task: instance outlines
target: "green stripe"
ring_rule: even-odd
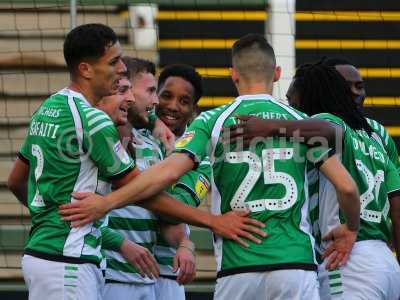
[[[329,274],[329,279],[341,278],[339,277],[341,277],[340,273],[338,274]]]
[[[87,234],[84,238],[84,243],[89,246],[93,248],[96,248],[100,243],[100,238],[97,238],[91,234]]]
[[[335,287],[342,286],[342,283],[340,282],[336,283],[334,283],[330,284],[331,289],[332,288]]]
[[[75,275],[64,275],[64,278],[69,278],[76,279],[79,277]]]
[[[113,229],[125,230],[146,231],[150,230],[153,231],[157,231],[158,229],[157,221],[152,219],[135,219],[116,217],[109,217],[109,221],[108,226],[109,227]]]
[[[167,265],[172,266],[173,264],[173,257],[160,257],[156,256],[156,259],[159,264],[163,265]]]
[[[336,286],[338,287],[331,287],[330,290],[330,294],[332,295],[339,294],[343,293],[343,292],[340,286]]]
[[[76,288],[77,286],[78,285],[66,284],[63,286],[68,287],[72,287]]]
[[[84,259],[91,261],[97,264],[99,264],[101,261],[102,257],[101,256],[100,257],[101,253],[99,253],[99,256],[91,255],[81,255],[81,258]]]
[[[65,266],[65,270],[72,270],[77,271],[78,269],[78,267],[74,266],[67,266],[69,265]]]

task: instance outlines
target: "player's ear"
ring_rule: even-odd
[[[277,82],[280,78],[281,76],[281,72],[282,70],[280,66],[276,66],[274,71],[273,82]]]
[[[236,86],[239,84],[239,75],[237,71],[233,66],[232,68],[230,68],[231,77],[233,82]]]
[[[85,62],[80,62],[77,68],[78,70],[78,74],[86,79],[91,79],[93,76],[93,69],[91,65],[89,63]]]

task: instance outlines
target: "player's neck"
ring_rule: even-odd
[[[271,85],[267,85],[266,83],[254,83],[249,85],[245,84],[241,85],[239,83],[238,90],[239,95],[246,95],[265,94],[272,94],[273,87],[272,83]]]
[[[93,106],[95,106],[100,99],[94,94],[92,90],[83,83],[78,81],[71,81],[69,86],[67,87],[70,89],[74,91],[82,94],[89,103]]]

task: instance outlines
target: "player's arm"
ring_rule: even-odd
[[[186,284],[194,280],[196,273],[195,248],[194,243],[189,239],[188,234],[188,226],[185,224],[170,224],[162,222],[160,227],[162,236],[166,240],[168,244],[177,249],[173,261],[173,272],[177,272],[179,268],[179,273],[176,281],[180,284]]]
[[[386,132],[386,133],[388,137],[388,142],[385,148],[389,157],[389,158],[394,165],[397,170],[398,174],[400,174],[400,165],[399,156],[398,152],[397,147],[392,137]]]
[[[332,242],[324,254],[324,257],[328,257],[327,269],[334,269],[338,266],[345,264],[349,257],[350,253],[358,234],[360,209],[360,202],[358,189],[353,179],[341,163],[336,155],[333,155],[322,164],[319,169],[333,185],[335,188],[340,209],[343,213],[346,219],[346,223],[335,228],[325,236],[324,235],[323,240]]]
[[[137,244],[124,238],[124,236],[117,232],[107,227],[101,227],[102,241],[101,249],[104,249],[119,252],[138,272],[142,277],[147,276],[150,278],[158,277],[160,272],[159,266],[155,259],[148,249]]]
[[[28,180],[29,172],[29,164],[27,160],[26,161],[20,158],[17,158],[10,173],[8,178],[7,185],[11,192],[14,194],[21,204],[27,207]]]
[[[385,179],[384,183],[387,189],[388,193],[388,197],[390,205],[390,216],[392,224],[393,238],[393,246],[396,252],[398,261],[400,262],[400,177],[397,170],[395,165],[390,161],[386,164],[385,175]]]
[[[354,181],[343,165],[341,163],[336,155],[333,155],[322,164],[319,169],[335,187],[340,208],[342,210],[346,220],[347,227],[352,231],[357,232],[359,227],[360,202],[359,197],[358,189]]]
[[[393,239],[393,246],[396,253],[396,257],[400,265],[400,192],[398,191],[397,190],[397,194],[389,195],[390,207],[390,218],[392,223]]]
[[[227,129],[228,133],[224,133],[224,137],[234,141],[242,138],[244,143],[249,143],[254,137],[280,137],[293,138],[299,142],[303,142],[307,143],[312,141],[315,137],[321,137],[326,138],[329,146],[334,146],[337,139],[341,140],[342,136],[342,129],[330,122],[319,119],[289,120],[268,119],[268,120],[253,116],[237,116],[239,123],[231,126]]]

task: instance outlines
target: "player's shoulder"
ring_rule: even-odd
[[[344,128],[345,130],[348,127],[346,123],[339,117],[330,113],[320,113],[312,116],[312,118],[320,119],[328,121],[336,124]]]
[[[205,111],[204,111],[194,120],[197,121],[206,122],[206,123],[211,121],[214,120],[218,119],[218,118],[223,112],[229,108],[231,104],[227,104]]]
[[[377,134],[381,137],[385,144],[387,144],[389,136],[388,132],[382,124],[375,120],[370,118],[366,118],[366,119],[368,123],[374,131]]]
[[[253,105],[252,109],[258,111],[262,112],[263,111],[269,113],[270,118],[274,118],[295,119],[299,120],[309,118],[309,116],[286,103],[280,100],[276,99],[270,95],[248,95],[243,98],[245,100],[251,100],[250,104],[245,102],[249,101],[243,101],[243,107],[249,107],[249,105]],[[256,106],[260,106],[259,108]]]
[[[302,112],[291,106],[287,103],[285,103],[281,101],[273,99],[269,100],[276,106],[274,107],[279,107],[279,108],[284,110],[295,118],[298,119],[306,119],[310,118],[306,113]]]
[[[113,122],[109,116],[103,111],[94,107],[88,106],[84,103],[79,103],[81,104],[80,109],[80,115],[82,119],[82,125],[85,131],[88,131],[90,136],[91,136],[98,132],[102,130],[110,130],[114,131],[115,127]]]

